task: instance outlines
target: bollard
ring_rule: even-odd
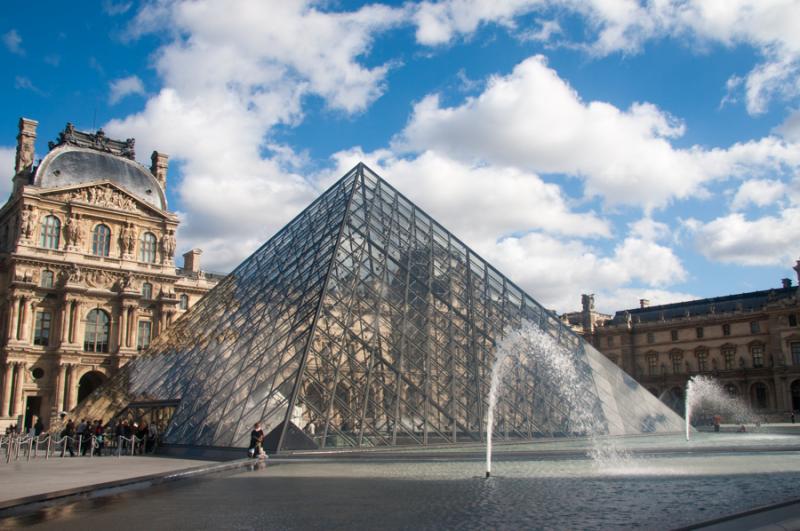
[[[46,460],[49,460],[49,458],[51,451],[52,436],[48,436],[47,446],[46,451]]]
[[[81,454],[82,446],[82,433],[78,438],[78,442],[77,453],[79,457],[83,454]]]

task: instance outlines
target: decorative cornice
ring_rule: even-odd
[[[78,147],[87,148],[134,160],[135,160],[135,138],[129,138],[124,141],[116,140],[106,137],[105,133],[101,128],[95,134],[76,130],[73,124],[68,122],[65,127],[64,131],[60,132],[56,141],[47,143],[50,150],[62,145],[70,145]]]

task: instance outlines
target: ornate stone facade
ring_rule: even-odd
[[[584,301],[583,311],[565,314],[562,318],[609,358],[657,396],[678,410],[682,409],[685,385],[691,376],[699,374],[713,375],[731,395],[738,396],[766,418],[775,421],[787,421],[791,411],[800,411],[800,289],[794,286],[787,277],[779,288],[650,307],[648,300],[640,300],[640,308],[618,311],[614,316],[599,314]],[[800,281],[800,260],[795,267]]]
[[[37,121],[20,119],[13,193],[0,212],[0,418],[0,428],[20,422],[29,426],[36,415],[47,423],[75,405],[148,345],[149,341],[213,287],[220,277],[199,271],[199,249],[186,252],[183,268],[175,268],[177,216],[167,209],[165,190],[168,156],[154,152],[151,170],[135,162],[134,140],[118,141],[107,138],[101,130],[94,134],[79,132],[69,123],[42,161],[33,165]]]

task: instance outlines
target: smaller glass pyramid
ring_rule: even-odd
[[[683,420],[456,238],[364,165],[360,163],[274,236],[153,343],[147,352],[124,367],[113,379],[78,406],[77,416],[108,420],[128,407],[167,403],[176,408],[165,434],[166,443],[221,447],[246,447],[253,424],[259,420],[278,452],[302,444],[320,447],[372,447],[481,441],[485,436],[487,399],[496,347],[506,331],[532,324],[569,350],[584,391],[578,398],[581,409],[592,411],[599,431],[610,434],[682,430]],[[575,404],[565,402],[535,363],[517,365],[498,404],[503,437],[522,438],[580,433],[574,414]]]

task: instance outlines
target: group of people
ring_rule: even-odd
[[[61,438],[70,437],[65,442],[65,447],[72,457],[75,455],[75,440],[79,441],[80,451],[81,455],[85,456],[93,447],[94,455],[100,456],[105,445],[105,440],[107,428],[100,419],[92,421],[83,418],[77,426],[72,419],[68,419],[63,429],[60,434]]]
[[[92,452],[96,456],[101,456],[104,449],[117,443],[127,445],[132,444],[129,440],[134,436],[144,443],[133,446],[134,453],[149,453],[153,451],[158,435],[157,425],[145,422],[139,423],[122,420],[115,425],[111,423],[105,424],[99,419],[92,420],[83,418],[77,425],[73,419],[65,419],[64,426],[59,435],[64,440],[64,451],[74,457],[78,451],[83,457]],[[8,435],[13,427],[6,430]]]

